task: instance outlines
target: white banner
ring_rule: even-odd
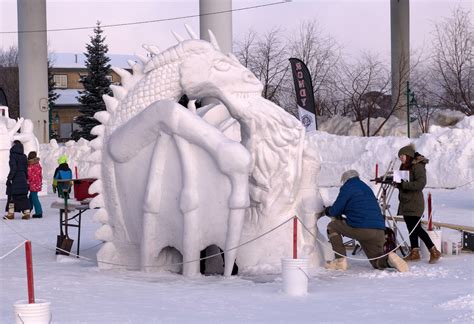
[[[307,132],[316,131],[315,115],[312,113],[303,108],[298,105],[298,110],[299,118],[301,122],[305,127]]]

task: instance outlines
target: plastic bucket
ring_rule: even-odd
[[[19,301],[14,304],[15,316],[16,324],[47,324],[51,323],[52,315],[50,309],[50,302],[43,300],[38,299],[35,303],[29,304],[27,300],[23,300]]]
[[[439,251],[441,251],[442,245],[442,230],[438,230],[428,231],[427,229],[426,233],[427,232],[431,240],[435,246],[438,250]],[[423,242],[421,242],[421,253],[424,258],[429,258],[430,254],[429,250]]]
[[[448,256],[453,255],[459,255],[462,248],[462,244],[461,241],[446,240],[442,242],[442,252],[443,254]]]
[[[282,259],[282,270],[283,288],[283,292],[289,295],[295,296],[299,296],[307,294],[308,288],[308,259]]]

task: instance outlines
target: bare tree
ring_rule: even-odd
[[[334,91],[333,84],[335,67],[340,59],[341,55],[340,51],[340,47],[330,35],[325,35],[319,27],[316,20],[301,22],[298,30],[288,41],[290,47],[291,55],[299,59],[305,63],[311,75],[317,115],[321,115],[326,114],[333,115],[334,111],[338,112],[341,100],[334,100],[333,95]]]
[[[433,116],[436,111],[440,109],[440,101],[436,95],[432,74],[430,73],[429,62],[425,62],[428,64],[420,64],[413,69],[411,73],[411,86],[413,91],[416,95],[416,105],[412,107],[411,112],[413,117],[415,117],[422,133],[427,133]]]
[[[474,71],[473,28],[470,11],[458,7],[453,11],[451,16],[436,24],[434,31],[433,72],[439,88],[439,92],[438,96],[440,100],[446,107],[463,112],[467,115],[474,115],[473,96]]]
[[[9,47],[11,48],[5,49],[0,49],[0,88],[2,88],[5,93],[8,102],[10,115],[13,119],[19,117],[19,88],[18,65],[18,48],[13,46]]]
[[[239,60],[242,65],[251,70],[253,70],[256,60],[255,54],[256,50],[257,35],[255,31],[249,30],[242,40],[236,42],[237,51],[236,52],[236,56]]]
[[[339,72],[336,80],[335,85],[344,97],[353,113],[355,118],[359,123],[363,136],[369,136],[374,135],[380,130],[378,129],[371,135],[370,126],[371,118],[380,117],[382,116],[388,118],[394,112],[388,100],[389,111],[384,114],[381,110],[383,109],[382,102],[387,99],[386,95],[390,88],[390,75],[388,70],[381,61],[371,54],[363,54],[362,58],[357,60],[354,66],[344,61],[339,66]]]

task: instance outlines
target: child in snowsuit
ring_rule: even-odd
[[[61,155],[57,161],[59,165],[55,170],[53,180],[53,190],[54,194],[57,190],[59,197],[64,198],[65,192],[68,196],[71,190],[72,181],[68,181],[66,182],[57,180],[72,180],[72,172],[67,163],[67,155]]]
[[[32,207],[34,208],[35,212],[32,217],[35,218],[42,218],[42,207],[38,196],[38,192],[40,192],[42,188],[42,168],[40,163],[40,159],[37,157],[37,153],[35,151],[31,151],[28,155],[28,181],[30,193],[29,198]]]

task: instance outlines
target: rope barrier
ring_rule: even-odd
[[[348,259],[359,261],[369,261],[376,260],[382,258],[386,256],[390,253],[397,250],[399,248],[404,244],[406,243],[406,240],[403,240],[400,244],[390,251],[378,257],[372,258],[367,258],[361,259],[363,258],[358,258],[346,257],[348,256],[342,254],[335,251],[331,248],[332,252],[333,252],[337,255],[344,257]],[[308,232],[309,232],[312,237],[317,241],[321,243],[324,243],[323,246],[324,248],[324,245],[328,242],[322,241],[319,239],[312,233],[310,229],[306,227],[306,226],[298,216],[296,216],[299,221],[302,225],[303,228]],[[417,223],[414,228],[410,233],[409,231],[409,236],[414,232],[417,226],[418,226],[422,219],[422,217],[420,217],[420,219]]]
[[[2,256],[0,256],[0,260],[4,259],[5,258],[16,250],[23,246],[26,242],[27,241],[23,241],[23,242],[19,244],[19,245],[8,252]]]
[[[265,232],[258,236],[235,247],[198,259],[163,265],[146,265],[141,268],[159,268],[177,266],[195,262],[198,262],[218,256],[230,251],[234,250],[251,243],[276,230],[296,217],[303,227],[314,239],[320,243],[322,243],[324,248],[326,243],[328,243],[317,238],[298,216],[292,216],[277,226]],[[34,242],[35,244],[47,250],[54,251],[61,251],[85,261],[110,265],[128,268],[132,267],[131,265],[121,264],[93,259],[78,255],[62,249],[58,247],[52,249],[42,244]],[[370,261],[380,259],[385,257],[390,253],[396,250],[406,243],[406,240],[404,240],[390,251],[378,257],[370,258],[357,258],[349,257],[331,249],[333,253],[351,260],[362,261]],[[3,222],[18,235],[26,240],[30,240],[28,238],[15,230],[6,221],[0,220]],[[422,217],[419,220],[412,231],[408,234],[409,236],[415,231],[416,227],[421,223]],[[24,242],[6,255],[11,253],[18,248],[22,246],[25,242]],[[104,243],[103,242],[88,248],[89,249]]]
[[[242,243],[235,247],[230,248],[221,252],[217,253],[201,258],[182,262],[155,266],[149,265],[142,266],[142,268],[161,268],[166,267],[177,266],[186,264],[194,262],[199,262],[213,257],[218,256],[230,251],[234,250],[251,243],[272,232],[283,226],[285,224],[292,220],[295,216],[291,216],[291,217],[281,223],[275,227],[271,229],[266,231],[260,235],[243,243]],[[34,243],[44,249],[52,251],[61,251],[85,261],[94,263],[98,263],[116,266],[119,267],[132,268],[132,266],[130,265],[121,264],[93,259],[81,256],[57,247],[53,249],[40,243]],[[22,234],[17,231],[13,228],[6,221],[2,220],[0,221],[4,222],[14,232],[18,235],[27,240],[30,240]]]

